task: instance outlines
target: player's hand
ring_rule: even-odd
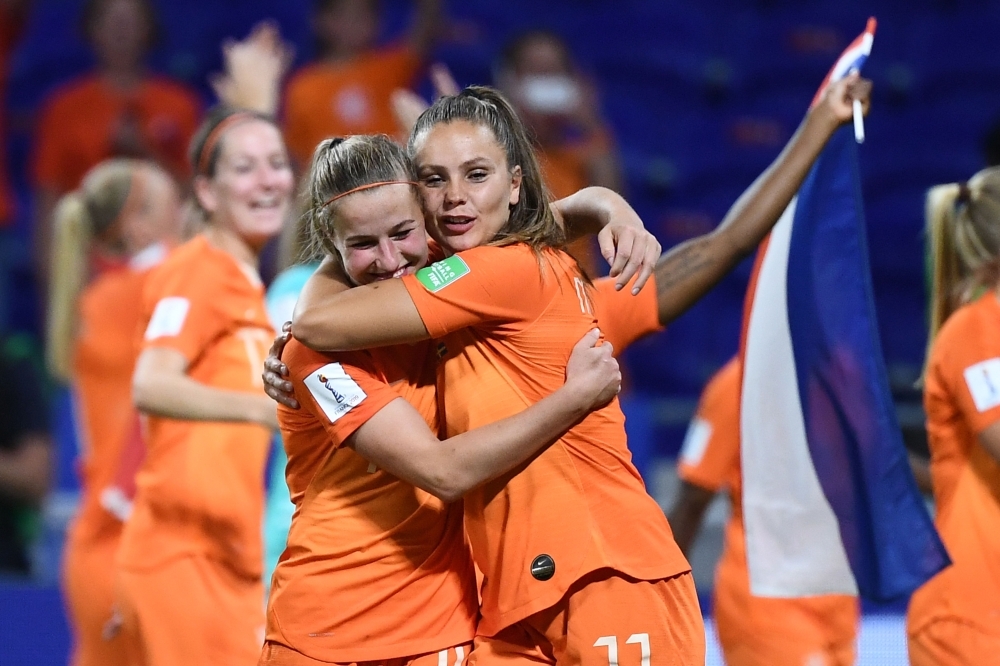
[[[617,395],[621,388],[622,376],[618,362],[613,356],[613,346],[605,341],[601,343],[599,329],[592,329],[574,347],[567,365],[566,388],[574,390],[578,394],[582,404],[591,409],[605,405]]]
[[[291,322],[285,322],[282,327],[282,331],[275,337],[264,364],[264,370],[262,374],[262,379],[264,383],[265,391],[270,398],[281,404],[293,409],[299,409],[299,404],[294,396],[292,383],[286,379],[289,375],[287,367],[280,359],[284,348],[291,336]]]
[[[659,259],[662,248],[656,237],[645,229],[639,216],[630,208],[614,215],[611,222],[598,233],[598,240],[602,255],[611,267],[609,276],[616,279],[616,289],[621,289],[628,285],[632,278],[638,276],[632,290],[633,295],[639,292],[652,274]]]
[[[862,78],[859,73],[853,72],[844,78],[828,86],[815,110],[831,118],[837,126],[851,121],[853,117],[853,103],[855,99],[861,102],[862,108],[866,116],[869,110],[872,85],[871,80]]]

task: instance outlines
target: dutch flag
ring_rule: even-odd
[[[755,595],[775,598],[847,593],[882,602],[907,596],[949,562],[913,479],[895,415],[878,338],[871,288],[855,143],[851,128],[843,127],[832,138],[759,252],[744,317],[741,421],[744,516],[751,589]],[[860,68],[870,54],[876,21],[870,19],[866,31],[845,50],[820,89]]]

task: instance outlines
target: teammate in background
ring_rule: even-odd
[[[263,626],[263,603],[261,529],[264,472],[272,429],[277,428],[276,411],[262,390],[258,369],[272,333],[264,308],[263,287],[257,273],[258,253],[280,230],[290,207],[294,179],[281,133],[269,116],[220,108],[210,114],[192,142],[193,190],[206,219],[205,231],[175,250],[149,277],[143,298],[146,326],[133,380],[134,404],[148,416],[147,455],[139,472],[133,512],[124,529],[118,560],[122,629],[132,653],[132,663],[152,665],[253,663],[258,659]]]
[[[932,187],[927,194],[926,218],[933,268],[929,343],[924,379],[924,399],[931,456],[931,475],[936,507],[935,523],[953,562],[912,595],[907,615],[909,657],[914,666],[983,666],[1000,664],[1000,438],[1000,308],[997,289],[1000,284],[1000,168],[992,167],[976,174],[967,182]]]
[[[565,235],[548,213],[546,192],[524,128],[506,101],[493,90],[474,88],[437,101],[420,119],[409,143],[432,222],[430,231],[453,256],[416,274],[340,294],[320,293],[325,276],[318,272],[300,300],[293,327],[298,338],[315,349],[343,350],[440,339],[439,386],[448,435],[491,423],[538,401],[558,376],[572,342],[566,338],[594,323],[593,303],[574,262],[558,250]],[[465,497],[466,525],[477,563],[485,575],[479,631],[471,660],[481,663],[520,656],[546,662],[617,663],[620,645],[648,660],[652,654],[671,654],[679,664],[704,663],[704,637],[690,570],[675,543],[661,511],[649,497],[628,458],[621,411],[615,402],[589,416],[518,472],[489,483]],[[664,260],[676,271],[666,276],[658,309],[670,319],[695,301],[755,246],[775,223],[831,134],[850,118],[853,98],[867,104],[870,84],[853,75],[829,87],[780,158],[737,203],[718,231],[675,248]]]
[[[746,558],[741,495],[739,415],[741,365],[735,357],[712,377],[703,393],[695,416],[690,425],[679,460],[678,472],[682,482],[680,493],[667,515],[678,545],[687,556],[700,527],[705,510],[720,489],[727,489],[732,514],[726,526],[723,553],[716,571],[713,610],[718,634],[728,666],[849,666],[854,663],[859,610],[858,598],[840,595],[790,599],[762,598],[751,595]]]
[[[395,133],[396,127],[389,98],[395,89],[410,87],[433,43],[441,20],[441,0],[415,0],[415,16],[404,39],[395,44],[382,47],[376,46],[380,21],[379,0],[315,0],[313,23],[317,45],[317,61],[300,69],[291,78],[287,86],[283,114],[288,145],[296,164],[303,168],[308,166],[315,147],[327,137],[358,134]]]
[[[154,159],[177,178],[189,175],[184,154],[200,117],[201,104],[195,93],[179,83],[164,77],[150,75],[144,61],[157,36],[157,23],[153,5],[147,0],[88,0],[83,9],[82,29],[97,59],[97,70],[64,85],[53,93],[43,106],[38,127],[32,167],[36,199],[35,242],[39,284],[45,285],[48,277],[49,243],[53,205],[61,195],[75,189],[90,168],[109,158],[118,156]]]
[[[169,175],[152,163],[120,158],[100,164],[89,172],[78,190],[63,197],[56,208],[49,309],[47,351],[50,374],[72,387],[77,407],[78,440],[82,445],[79,461],[82,493],[80,507],[69,528],[64,552],[63,585],[75,641],[72,663],[78,666],[127,664],[123,642],[103,633],[112,623],[114,595],[114,562],[131,497],[116,485],[124,450],[132,440],[138,417],[131,400],[131,382],[136,358],[135,335],[140,323],[142,289],[151,268],[159,263],[180,238],[180,207],[178,190]],[[93,255],[100,255],[100,263],[117,266],[92,277]]]

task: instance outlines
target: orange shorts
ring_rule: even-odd
[[[801,666],[806,663],[821,666],[852,666],[855,662],[855,646],[859,616],[858,599],[841,595],[795,599],[753,597],[749,593],[749,586],[729,589],[717,581],[714,612],[717,631],[726,662],[730,666]]]
[[[74,640],[73,652],[70,663],[74,666],[125,666],[128,662],[123,640],[115,635],[113,619],[115,574],[114,564],[119,538],[107,538],[76,541],[71,537],[66,546],[63,564],[63,591]]]
[[[252,666],[259,659],[264,629],[264,592],[261,580],[238,575],[216,561],[197,556],[188,556],[148,570],[119,571],[116,598],[121,617],[121,631],[133,666],[175,666],[179,664],[211,664],[215,666]]]
[[[956,620],[941,619],[933,621],[918,632],[908,637],[908,650],[911,666],[1000,666],[1000,636],[987,634],[972,625]]]
[[[336,666],[466,666],[472,646],[471,642],[439,651],[415,656],[372,661],[338,663]],[[335,666],[330,662],[315,660],[281,644],[267,641],[258,662],[258,666]]]
[[[529,662],[539,664],[569,663],[590,666],[646,666],[651,663],[663,666],[702,666],[705,662],[705,632],[692,575],[688,573],[658,581],[636,581],[611,570],[604,569],[591,573],[575,583],[558,604],[504,629],[493,637],[477,636],[469,662],[471,666],[505,666]]]

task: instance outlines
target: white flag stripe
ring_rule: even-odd
[[[841,539],[839,523],[821,487],[807,443],[788,321],[786,286],[788,253],[797,199],[790,204],[773,231],[761,266],[747,330],[741,410],[741,449],[747,557],[753,595],[768,597],[793,597],[826,594],[857,594],[857,587]]]

